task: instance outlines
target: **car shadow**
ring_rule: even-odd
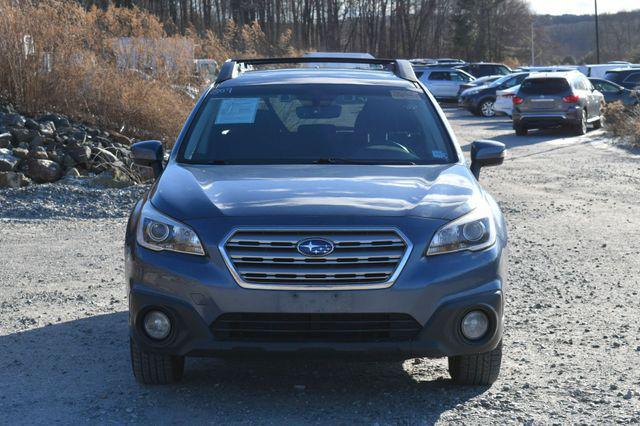
[[[191,423],[230,421],[237,422],[262,423],[266,412],[270,415],[269,423],[296,422],[331,422],[344,423],[351,419],[371,423],[377,421],[394,423],[408,418],[411,423],[434,423],[442,413],[485,392],[487,387],[457,387],[450,382],[444,360],[411,360],[403,362],[349,362],[333,359],[326,360],[280,359],[225,360],[204,358],[187,358],[185,376],[181,384],[162,386],[143,386],[134,381],[130,368],[126,311],[50,325],[0,337],[0,350],[3,354],[0,375],[0,402],[4,419],[10,423],[24,421],[25,417],[48,423],[55,421],[69,423],[80,418],[101,422],[151,421],[164,423],[181,422],[188,417]]]
[[[518,136],[512,131],[508,133],[493,136],[489,138],[491,140],[504,143],[508,150],[509,149],[531,146],[552,141],[557,141],[567,139],[568,144],[574,145],[574,142],[569,140],[575,138],[575,143],[588,143],[588,140],[579,140],[577,136],[573,135],[569,130],[560,128],[550,128],[552,129],[530,130],[527,136]],[[469,152],[471,148],[471,144],[462,145],[462,150],[465,152]],[[590,135],[587,132],[587,137]]]

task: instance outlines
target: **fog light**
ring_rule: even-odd
[[[475,310],[466,314],[462,320],[461,326],[461,330],[464,337],[470,340],[477,340],[483,337],[487,332],[489,328],[489,320],[487,316],[483,311]]]
[[[161,340],[166,338],[170,334],[171,328],[171,324],[170,320],[167,315],[160,311],[152,310],[147,313],[144,318],[144,328],[147,334],[152,338],[157,340]]]

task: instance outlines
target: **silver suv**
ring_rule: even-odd
[[[456,100],[461,86],[475,80],[475,77],[462,70],[443,67],[415,67],[415,73],[418,78],[427,88],[436,99],[441,100]]]
[[[527,135],[529,129],[535,128],[539,129],[562,126],[570,128],[578,135],[586,134],[588,124],[592,124],[596,130],[602,126],[602,107],[604,103],[604,96],[594,88],[590,81],[582,74],[576,71],[563,73],[534,73],[524,80],[517,94],[513,99],[513,127],[517,135],[522,136]]]
[[[409,61],[359,58],[307,58],[242,59],[225,61],[216,81],[198,101],[166,164],[160,141],[141,141],[131,147],[136,164],[151,168],[158,180],[133,209],[126,234],[125,260],[129,299],[129,320],[132,369],[137,380],[150,384],[174,382],[182,376],[186,356],[238,357],[335,356],[404,359],[419,357],[447,357],[453,382],[468,385],[489,385],[498,378],[502,354],[504,287],[507,277],[507,230],[499,205],[478,183],[481,168],[501,164],[505,155],[504,143],[475,140],[470,149],[471,164],[467,163],[441,109],[417,79]],[[341,64],[372,65],[380,69],[336,68]],[[309,63],[328,63],[335,67],[302,68]]]

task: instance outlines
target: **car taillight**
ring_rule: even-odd
[[[523,103],[524,101],[524,99],[518,96],[514,96],[512,100],[513,102],[513,104],[517,104],[518,105]]]
[[[574,94],[567,96],[563,97],[563,102],[568,103],[578,103],[579,101],[579,96],[578,96]]]

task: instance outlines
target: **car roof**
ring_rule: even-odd
[[[578,71],[571,71],[559,72],[533,72],[526,78],[529,79],[552,78],[570,78],[579,75],[583,76],[583,74]]]
[[[501,63],[489,62],[471,62],[466,64],[467,65],[484,65],[501,66],[507,66]]]
[[[292,69],[274,69],[244,72],[232,79],[226,80],[218,85],[219,88],[226,87],[257,85],[284,84],[346,84],[369,85],[380,85],[415,88],[412,82],[398,77],[392,72],[380,70],[375,70],[327,68],[294,68]]]
[[[497,75],[489,75],[480,77],[476,79],[476,81],[481,80],[496,79],[498,79],[504,76],[499,74]],[[506,74],[509,75],[511,74]]]
[[[445,66],[439,65],[441,66],[414,66],[414,70],[423,72],[430,71],[454,71],[461,72],[465,73],[465,71],[460,69],[456,67],[451,67]]]
[[[607,73],[619,73],[636,71],[640,70],[640,66],[630,66],[632,67],[619,68],[608,70]]]
[[[367,59],[374,59],[374,56],[369,53],[359,52],[308,52],[303,55],[303,57],[308,57],[331,58],[351,58],[351,57]]]
[[[529,72],[567,72],[577,70],[578,66],[534,66],[532,67],[522,66],[517,68],[517,70]]]

